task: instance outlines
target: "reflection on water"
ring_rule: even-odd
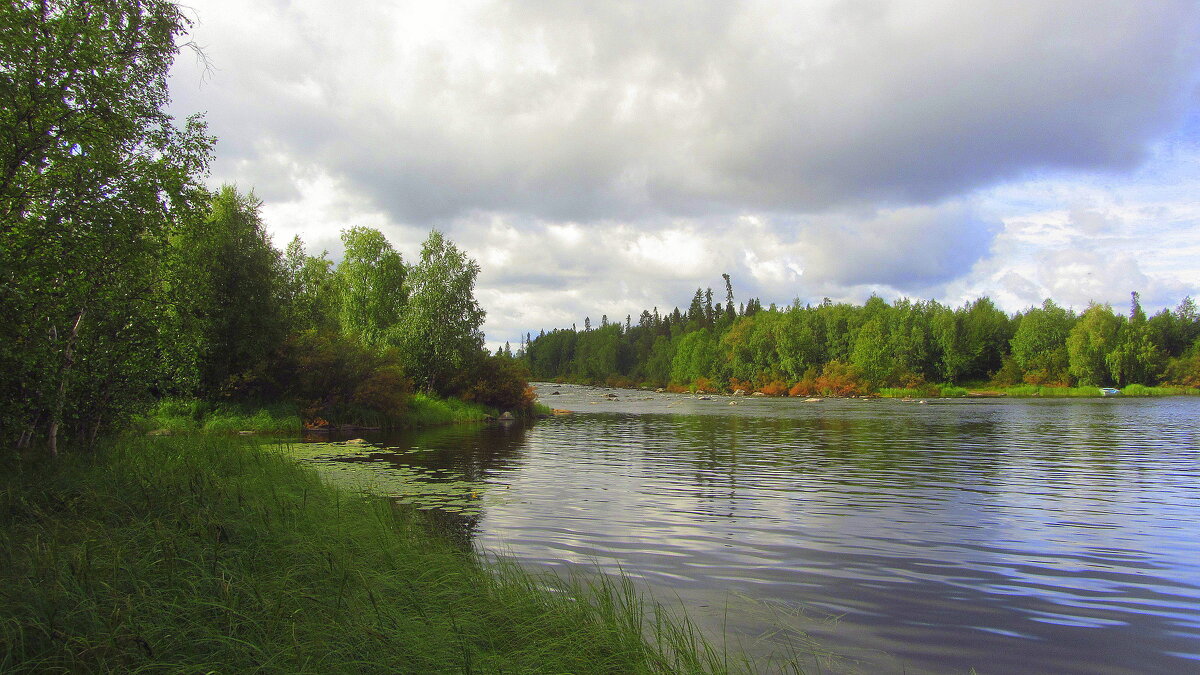
[[[866,672],[952,672],[1171,673],[1200,671],[1200,548],[1195,524],[1200,516],[1200,460],[1195,423],[1198,399],[1131,400],[826,401],[822,403],[759,399],[699,401],[685,396],[619,392],[616,400],[604,400],[602,390],[543,384],[542,399],[579,413],[533,426],[466,428],[376,440],[382,447],[344,457],[344,462],[411,471],[403,480],[468,481],[485,493],[477,510],[459,512],[431,511],[476,547],[513,556],[527,564],[565,570],[599,567],[632,575],[662,600],[682,599],[692,617],[715,634],[725,631],[756,654],[803,649],[806,634],[847,658],[834,666]]]

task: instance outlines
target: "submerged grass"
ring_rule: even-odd
[[[31,462],[8,459],[0,480],[0,671],[16,673],[137,671],[338,673],[389,672],[564,672],[579,673],[718,672],[751,666],[711,647],[688,622],[670,618],[658,607],[647,608],[629,581],[604,578],[569,582],[531,574],[511,565],[488,563],[431,535],[417,514],[383,499],[362,497],[329,486],[277,450],[232,437],[128,438],[101,447],[95,454]]]

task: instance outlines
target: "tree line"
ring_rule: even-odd
[[[486,355],[481,328],[484,315],[473,294],[478,265],[436,230],[428,235],[418,260],[408,265],[378,230],[354,227],[341,233],[346,252],[340,263],[307,254],[300,239],[277,251],[263,227],[259,200],[228,185],[212,192],[204,184],[215,143],[199,116],[178,122],[167,115],[167,74],[190,23],[175,3],[166,1],[23,0],[0,6],[0,309],[0,440],[20,446],[43,440],[54,453],[63,434],[90,440],[162,396],[195,396],[234,400],[296,400],[307,416],[395,416],[412,387],[510,408],[528,404],[530,398],[517,363]]]
[[[647,386],[710,391],[742,389],[793,395],[847,395],[871,393],[885,387],[918,388],[933,383],[952,384],[1125,386],[1130,384],[1200,386],[1200,313],[1190,296],[1176,307],[1147,316],[1134,292],[1128,314],[1115,312],[1110,305],[1092,304],[1079,314],[1050,300],[1013,315],[1005,314],[987,296],[956,308],[933,301],[903,299],[890,303],[875,295],[861,305],[830,302],[763,307],[756,298],[736,305],[728,275],[724,275],[727,301],[714,304],[712,289],[697,289],[688,308],[662,314],[655,308],[613,323],[604,315],[597,327],[586,317],[583,326],[528,335],[518,353],[535,377],[624,386]]]

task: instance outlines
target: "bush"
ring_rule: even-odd
[[[825,365],[820,376],[816,380],[816,389],[822,396],[835,396],[840,397],[859,396],[868,393],[868,386],[861,379],[855,368],[848,364],[838,361],[832,361]]]
[[[345,423],[365,423],[382,426],[396,425],[406,412],[412,384],[400,365],[400,354],[394,349],[380,351],[365,346],[350,337],[335,333],[310,330],[294,334],[286,341],[269,373],[275,395],[297,402],[305,422],[319,417]]]
[[[508,411],[518,415],[531,413],[536,395],[527,382],[528,372],[521,362],[506,356],[494,356],[481,352],[479,358],[467,368],[462,369],[451,382],[447,393],[456,395],[465,401],[477,403],[501,411]]]
[[[745,392],[750,392],[754,389],[749,381],[740,380],[735,377],[731,377],[729,380],[729,388],[730,392],[735,392],[740,389]]]
[[[772,381],[759,388],[758,391],[768,396],[787,396],[789,391],[787,384],[781,381]]]

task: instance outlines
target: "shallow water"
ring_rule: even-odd
[[[334,445],[306,453],[354,480],[383,475],[379,488],[429,509],[466,544],[556,571],[621,570],[666,603],[681,600],[689,615],[714,636],[722,634],[759,657],[797,655],[815,671],[1022,673],[1200,673],[1200,450],[1197,433],[1200,399],[1057,400],[803,401],[795,399],[697,399],[687,396],[543,384],[538,387],[543,403],[577,412],[531,426],[464,427],[379,439],[342,457]],[[410,487],[415,483],[445,486],[451,497],[427,497],[439,490]],[[810,654],[810,637],[831,654]]]

